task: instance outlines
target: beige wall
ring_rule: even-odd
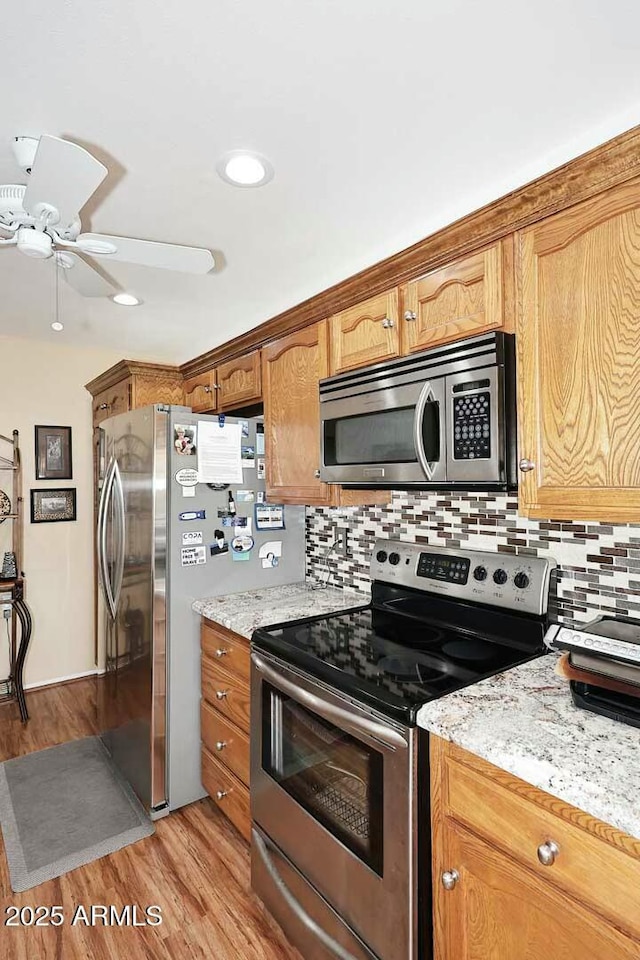
[[[27,600],[33,616],[34,626],[24,677],[26,684],[37,684],[88,672],[94,669],[93,610],[93,561],[91,397],[82,385],[123,357],[111,351],[76,348],[63,342],[53,344],[0,337],[0,434],[10,436],[13,429],[19,429],[23,461],[24,531],[24,567],[27,585]],[[72,427],[73,479],[68,481],[35,481],[34,454],[34,424],[68,425]],[[71,485],[77,489],[77,520],[73,522],[30,524],[29,490]],[[1,622],[2,638],[0,642],[0,677],[7,676],[7,649],[5,624]],[[10,522],[6,521],[0,525],[0,550],[9,549]],[[11,473],[0,471],[0,487],[11,496]]]

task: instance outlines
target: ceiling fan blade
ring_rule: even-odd
[[[66,252],[57,255],[58,269],[61,269],[67,282],[84,297],[108,297],[117,292],[117,288],[105,278],[89,263],[79,256]]]
[[[53,207],[59,213],[59,220],[50,219],[52,225],[58,224],[65,227],[73,223],[82,208],[107,175],[107,168],[83,148],[76,144],[59,138],[43,135],[39,141],[32,170],[23,199],[23,207],[31,216],[38,217],[49,208]]]
[[[111,260],[139,264],[152,267],[197,274],[207,274],[215,265],[213,256],[208,249],[183,246],[129,238],[97,234],[83,233],[76,239],[76,247],[94,256],[104,256]]]

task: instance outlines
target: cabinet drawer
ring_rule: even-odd
[[[236,675],[248,683],[250,674],[250,654],[249,641],[222,627],[210,625],[209,621],[203,620],[201,634],[202,652],[215,662],[219,662],[223,665],[223,669]]]
[[[201,668],[202,686],[202,697],[215,707],[219,712],[230,719],[242,730],[248,733],[249,729],[250,707],[249,685],[220,667],[218,663],[203,655]]]
[[[242,731],[220,713],[203,700],[201,704],[201,736],[204,745],[215,758],[232,771],[245,785],[249,786],[249,771],[250,761],[249,738],[247,734]]]
[[[640,896],[638,892],[640,860],[607,842],[607,835],[617,832],[605,824],[486,764],[487,771],[495,772],[495,777],[479,775],[477,769],[449,757],[445,760],[444,797],[444,813],[486,839],[493,847],[503,850],[538,876],[541,882],[553,884],[609,919],[633,936],[640,935]],[[550,843],[558,847],[553,862],[544,866],[537,852],[548,853]],[[526,795],[545,798],[548,809]],[[518,793],[504,784],[505,778],[517,785]],[[564,818],[570,814],[573,822]]]
[[[231,821],[245,839],[250,843],[251,826],[249,789],[212,756],[207,749],[203,747],[201,757],[201,773],[203,785],[214,802],[218,807]]]

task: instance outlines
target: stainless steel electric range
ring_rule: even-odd
[[[371,564],[373,602],[365,608],[261,628],[252,637],[251,724],[252,885],[307,960],[425,960],[431,955],[429,922],[421,927],[419,919],[430,917],[428,736],[416,728],[416,714],[424,703],[543,654],[548,594],[554,563],[540,558],[440,548],[381,539],[376,543]]]

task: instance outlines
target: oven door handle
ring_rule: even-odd
[[[400,748],[408,749],[408,744],[404,737],[391,727],[379,722],[353,714],[347,710],[329,703],[320,697],[301,688],[266,663],[263,658],[253,651],[251,657],[254,666],[282,691],[326,720],[342,726],[351,731],[372,737],[391,749]]]
[[[431,381],[427,381],[424,385],[416,404],[414,420],[414,444],[419,462],[428,480],[432,480],[436,466],[442,458],[441,446],[443,433],[440,410],[438,414],[438,455],[436,460],[430,462],[427,458],[423,440],[423,424],[427,402],[436,403],[439,409],[440,403],[434,392]]]
[[[279,873],[271,857],[265,840],[253,828],[252,833],[252,844],[257,851],[273,883],[287,905],[304,927],[317,938],[330,953],[340,960],[356,960],[353,954],[348,951],[329,934],[311,917],[307,913],[286,885]]]

